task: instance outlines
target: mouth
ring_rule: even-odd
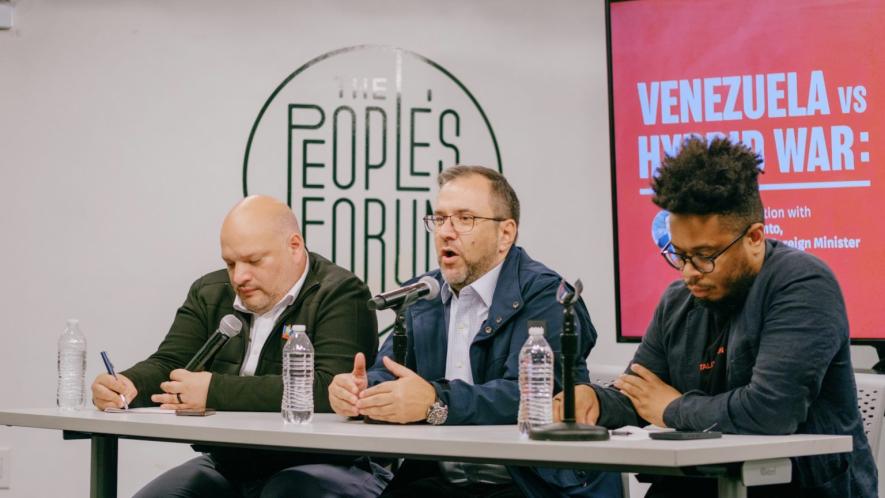
[[[258,292],[258,288],[251,288],[242,287],[238,288],[238,292],[243,298],[249,297]]]
[[[706,294],[710,292],[711,288],[707,286],[705,286],[694,284],[686,284],[688,289],[694,296],[699,297]]]
[[[444,265],[447,264],[452,264],[458,259],[459,255],[456,251],[450,248],[444,248],[439,251],[440,259],[440,263]]]

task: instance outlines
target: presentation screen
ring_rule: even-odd
[[[665,263],[658,251],[669,240],[666,215],[651,202],[650,182],[665,155],[673,155],[687,136],[725,136],[742,142],[762,156],[764,173],[759,176],[766,218],[765,235],[823,259],[838,277],[847,305],[852,339],[856,342],[885,339],[885,315],[881,301],[885,293],[885,191],[885,124],[881,94],[885,89],[885,51],[881,27],[885,25],[885,1],[744,0],[690,1],[636,0],[609,3],[609,31],[613,191],[619,341],[636,341],[643,336],[663,289],[681,275]]]

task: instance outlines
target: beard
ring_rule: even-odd
[[[475,261],[469,262],[465,260],[465,270],[462,278],[453,279],[453,281],[446,280],[453,292],[457,293],[462,289],[470,285],[493,268],[496,257],[495,253],[490,253]]]
[[[755,280],[757,273],[753,271],[748,262],[744,261],[738,271],[733,275],[723,284],[727,291],[724,296],[715,300],[693,297],[696,303],[718,314],[725,315],[731,315],[737,312],[742,307],[751,288]]]

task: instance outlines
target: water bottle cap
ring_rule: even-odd
[[[530,327],[529,330],[529,335],[533,337],[542,336],[543,336],[544,332],[544,328],[542,327]]]
[[[306,325],[300,324],[294,324],[296,325],[292,325],[292,332],[293,334],[298,332],[305,333],[306,331]]]
[[[79,321],[78,319],[70,318],[66,320],[67,325],[70,326],[74,326],[78,325]]]

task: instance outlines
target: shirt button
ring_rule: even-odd
[[[488,326],[486,326],[484,330],[486,334],[490,334],[492,331],[492,327]]]
[[[512,303],[512,307],[515,309],[519,307],[520,303],[516,301]]]
[[[502,321],[502,317],[498,316],[497,318],[496,316],[495,322],[497,323],[501,323]]]

